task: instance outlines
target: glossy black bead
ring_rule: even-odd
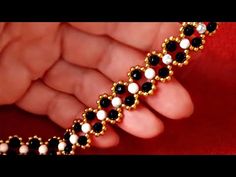
[[[64,149],[65,154],[70,154],[70,153],[72,150],[72,144],[68,143],[67,143],[66,147]]]
[[[207,30],[211,33],[216,30],[217,26],[217,23],[215,22],[211,22],[207,24]]]
[[[20,141],[18,137],[14,137],[10,139],[8,144],[10,148],[19,148],[21,144],[20,145]]]
[[[40,141],[36,138],[31,138],[33,139],[29,140],[29,146],[28,144],[29,149],[37,150],[38,149],[40,145]]]
[[[192,46],[197,48],[201,46],[202,44],[202,38],[200,37],[196,37],[192,39],[191,44]]]
[[[142,77],[142,71],[138,69],[136,69],[132,71],[131,74],[131,78],[134,80],[140,80]]]
[[[67,141],[69,141],[70,136],[70,132],[68,131],[67,130],[64,134],[64,139]]]
[[[100,106],[103,108],[105,108],[109,107],[111,102],[108,98],[105,97],[100,100]]]
[[[194,33],[194,26],[191,25],[187,25],[184,29],[183,33],[185,34],[183,35],[190,36]]]
[[[164,78],[168,77],[169,75],[169,69],[166,67],[162,67],[164,68],[159,69],[158,74],[159,77]]]
[[[152,83],[150,82],[145,82],[142,86],[142,91],[145,92],[150,92],[148,91],[152,90]]]
[[[108,114],[108,118],[112,120],[116,120],[118,117],[119,112],[116,110],[113,109],[109,111]]]
[[[102,130],[103,126],[101,122],[98,122],[93,125],[93,129],[95,133],[100,133]]]
[[[166,45],[166,50],[169,52],[174,52],[176,50],[177,46],[177,42],[175,41],[169,41]]]
[[[186,59],[186,53],[182,52],[178,52],[175,57],[175,60],[179,63],[183,63]]]
[[[80,136],[78,140],[79,145],[84,146],[86,145],[88,140],[86,136]]]
[[[115,93],[118,94],[124,94],[126,90],[125,85],[121,84],[117,84],[115,87]]]
[[[135,97],[132,95],[128,96],[127,96],[124,101],[125,105],[128,106],[132,106],[135,102]]]
[[[96,118],[96,116],[95,112],[91,111],[86,112],[86,115],[85,116],[88,121],[90,121]]]
[[[160,58],[156,55],[152,55],[148,57],[148,62],[151,66],[155,66],[159,64],[160,60]]]
[[[56,138],[51,138],[48,143],[48,148],[51,149],[57,149],[58,148],[59,140]]]
[[[73,129],[76,133],[81,131],[81,126],[79,122],[76,122],[75,124],[74,122]]]

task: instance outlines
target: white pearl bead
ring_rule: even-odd
[[[82,124],[81,128],[82,132],[87,133],[91,130],[91,127],[89,123],[86,123]]]
[[[103,120],[107,117],[107,113],[103,110],[99,110],[97,113],[97,117],[99,120]]]
[[[139,91],[139,87],[138,84],[134,83],[130,83],[128,86],[128,90],[131,94],[135,94]]]
[[[185,39],[182,39],[180,43],[180,47],[183,49],[185,49],[189,48],[190,44],[190,41],[188,39],[184,38]]]
[[[72,134],[69,139],[70,143],[74,145],[75,144],[76,144],[78,140],[78,136],[76,134]]]
[[[22,145],[19,149],[19,153],[22,154],[27,154],[29,150],[29,149],[27,145]]]
[[[46,155],[48,150],[47,146],[45,145],[41,145],[38,150],[40,155]]]
[[[8,144],[7,143],[4,143],[0,144],[0,152],[2,153],[6,153],[8,150]]]
[[[155,73],[156,74],[154,69],[150,68],[146,69],[145,73],[144,73],[146,78],[149,79],[153,79],[155,77]]]
[[[58,150],[60,151],[64,151],[65,147],[66,147],[66,143],[64,142],[60,142],[58,145]]]
[[[162,59],[163,63],[167,65],[172,63],[172,58],[170,54],[165,54],[167,55],[164,55]]]
[[[207,29],[205,24],[201,23],[197,26],[196,30],[201,34],[205,33],[205,32]]]
[[[117,97],[115,97],[112,99],[112,103],[113,107],[117,108],[121,106],[122,102],[121,98]]]

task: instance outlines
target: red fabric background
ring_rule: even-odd
[[[217,33],[214,37],[210,38],[200,56],[181,71],[177,73],[177,78],[191,94],[195,107],[195,112],[190,118],[182,120],[170,120],[162,117],[165,127],[165,132],[158,137],[146,140],[137,138],[130,135],[117,128],[117,132],[121,135],[120,144],[116,147],[105,149],[92,148],[80,153],[89,154],[236,154],[236,63],[236,23],[222,23]],[[0,138],[6,138],[10,135],[17,134],[24,138],[36,134],[44,138],[48,138],[53,135],[63,135],[63,130],[43,116],[37,116],[23,111],[14,106],[0,106]],[[185,75],[180,74],[185,71]]]

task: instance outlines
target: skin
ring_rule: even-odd
[[[49,118],[61,127],[66,128],[70,127],[73,120],[76,116],[81,115],[86,107],[96,107],[96,101],[101,93],[109,93],[113,82],[121,80],[127,80],[127,73],[130,67],[137,65],[143,65],[144,58],[147,52],[154,50],[159,50],[164,39],[170,36],[178,35],[179,23],[0,23],[0,83],[5,83],[0,86],[0,105],[11,104],[15,104],[19,107],[31,113],[42,115],[48,115]],[[157,113],[171,119],[180,119],[188,117],[193,113],[193,104],[189,94],[183,86],[174,78],[171,82],[158,84],[158,93],[143,100],[138,109],[131,112],[124,111],[125,118],[118,126],[122,129],[135,136],[142,138],[151,138],[156,136],[163,132],[164,126]],[[110,126],[104,135],[93,140],[95,146],[103,148],[117,145],[119,141],[119,136]]]

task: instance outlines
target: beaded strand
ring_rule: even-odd
[[[107,93],[100,95],[97,101],[97,108],[86,108],[81,117],[76,117],[71,127],[67,129],[62,137],[58,137],[54,136],[46,141],[44,141],[38,136],[29,137],[27,142],[25,142],[19,137],[17,135],[11,136],[5,141],[0,139],[0,155],[74,155],[77,148],[85,149],[91,147],[91,136],[102,136],[106,131],[106,124],[116,124],[120,122],[124,116],[123,115],[123,109],[130,110],[136,109],[139,103],[139,98],[154,94],[154,93],[157,88],[158,82],[165,82],[170,81],[173,74],[173,67],[182,67],[190,62],[190,52],[196,52],[203,49],[207,36],[212,36],[216,31],[219,24],[215,22],[183,22],[181,24],[179,36],[175,37],[172,36],[166,39],[162,45],[162,51],[153,51],[147,54],[144,61],[144,66],[133,66],[128,73],[128,81],[120,81],[113,83],[110,94]]]

